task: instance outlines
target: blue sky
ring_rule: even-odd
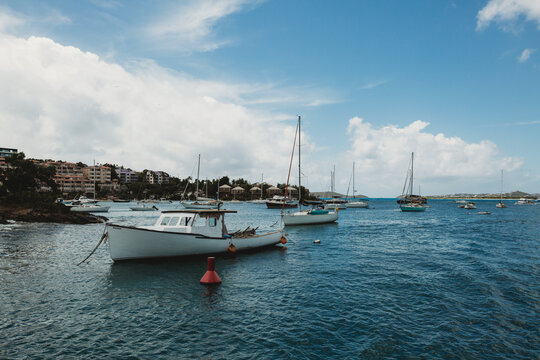
[[[505,169],[505,190],[540,191],[540,114],[540,3],[534,0],[400,1],[251,1],[229,0],[197,1],[93,1],[1,1],[0,26],[3,52],[13,55],[3,62],[1,79],[9,99],[0,100],[0,112],[9,131],[0,136],[2,146],[17,147],[32,157],[120,163],[138,169],[158,167],[180,177],[190,175],[196,155],[203,152],[203,173],[210,178],[225,174],[257,181],[263,172],[270,182],[284,182],[296,114],[304,118],[304,182],[313,190],[327,190],[332,166],[337,165],[337,190],[346,192],[353,160],[357,163],[357,188],[371,197],[399,195],[411,151],[417,154],[416,178],[425,194],[500,191],[499,170]]]

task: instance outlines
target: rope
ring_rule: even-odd
[[[78,266],[80,265],[90,258],[95,252],[101,244],[105,241],[107,240],[108,234],[106,231],[106,225],[103,231],[103,232],[103,233],[99,242],[98,243],[89,255],[83,260],[79,263],[76,265]]]

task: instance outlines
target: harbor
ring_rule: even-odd
[[[457,207],[454,201],[432,200],[427,211],[415,214],[401,212],[394,199],[371,199],[370,209],[348,209],[341,212],[338,224],[286,227],[288,243],[251,253],[223,254],[216,257],[216,269],[222,280],[222,285],[207,287],[198,283],[206,269],[206,256],[154,261],[112,262],[106,246],[100,247],[87,263],[76,266],[92,249],[103,232],[104,224],[79,225],[18,223],[0,225],[0,262],[2,289],[1,356],[14,359],[23,353],[30,358],[127,358],[167,358],[173,355],[182,358],[391,358],[398,354],[403,357],[437,358],[446,357],[490,359],[495,358],[533,358],[538,354],[534,344],[539,328],[536,306],[539,292],[538,251],[540,206],[510,206],[506,209],[495,209],[496,200],[477,202],[479,212],[488,208],[493,214],[485,218]],[[227,202],[225,208],[239,212],[227,220],[230,229],[243,229],[257,222],[263,230],[272,230],[280,212],[259,204]],[[107,215],[111,222],[127,225],[152,225],[159,216],[158,212],[132,212],[126,203],[112,203]],[[164,210],[177,208],[179,203],[161,205]]]

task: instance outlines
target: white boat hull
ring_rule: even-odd
[[[95,212],[108,212],[110,207],[111,206],[105,206],[84,205],[80,206],[74,206],[70,207],[70,210],[74,212],[90,212],[94,213]]]
[[[356,201],[354,202],[350,202],[346,204],[346,207],[349,208],[369,208],[369,203],[367,202],[360,201]]]
[[[221,238],[207,237],[198,234],[158,231],[140,228],[108,224],[107,228],[110,257],[115,261],[120,260],[198,255],[221,253],[227,252],[230,245],[234,245],[237,251],[252,249],[279,244],[284,233],[280,231],[240,238]]]
[[[199,203],[182,203],[182,206],[186,209],[198,209],[202,210],[209,209],[217,209],[218,207],[218,203],[213,204]]]
[[[325,204],[324,207],[325,210],[334,210],[338,209],[340,210],[344,210],[348,207],[347,206],[345,203],[341,203],[339,204]]]
[[[338,219],[338,212],[330,212],[326,214],[311,214],[307,211],[302,211],[289,214],[283,214],[283,221],[286,226],[295,225],[303,225],[322,224],[334,222]]]

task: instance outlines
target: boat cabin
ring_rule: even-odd
[[[211,237],[222,237],[227,234],[227,229],[224,220],[224,213],[235,213],[238,211],[232,210],[219,210],[215,209],[195,210],[188,209],[184,210],[175,210],[163,211],[155,225],[146,227],[147,229],[160,231],[198,234]]]

